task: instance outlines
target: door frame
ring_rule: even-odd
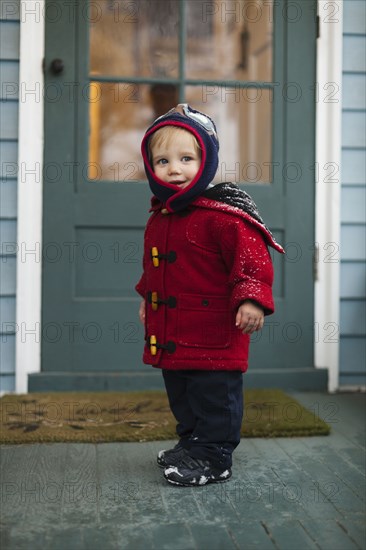
[[[45,21],[42,4],[37,0],[27,0],[27,16],[23,11],[23,2],[20,3],[20,43],[18,135],[17,217],[16,298],[15,375],[15,393],[28,393],[28,374],[41,371],[41,321],[42,305],[41,301],[42,283],[42,249],[43,185],[44,106],[43,95],[44,86],[43,63],[45,48]],[[35,175],[30,173],[35,169]]]
[[[315,287],[314,314],[316,333],[314,348],[314,361],[317,368],[328,367],[328,391],[335,392],[339,386],[340,309],[340,240],[341,218],[340,206],[341,194],[341,129],[342,107],[341,93],[342,75],[343,19],[343,2],[339,0],[331,2],[320,0],[318,4],[318,14],[320,18],[319,37],[317,41],[317,77],[318,93],[316,111],[316,160],[318,168],[315,191],[315,237],[318,244]],[[338,173],[331,177],[330,172],[335,165],[339,167]],[[334,92],[333,82],[338,85],[338,90],[329,97],[329,92]]]
[[[41,9],[39,17],[20,17],[20,91],[23,83],[27,83],[27,90],[40,88],[41,100],[37,102],[30,93],[24,101],[19,100],[18,166],[18,199],[17,242],[21,243],[17,257],[15,393],[26,393],[28,389],[28,374],[41,372],[41,329],[42,309],[41,296],[42,274],[42,220],[43,176],[44,108],[43,99],[44,81],[42,65],[45,54],[45,19]],[[325,94],[323,86],[329,82],[340,82],[342,39],[342,2],[338,0],[332,4],[338,6],[337,21],[328,24],[329,15],[325,10],[326,3],[321,0],[319,10],[321,35],[317,46],[317,80],[319,88]],[[328,103],[320,99],[316,104],[317,129],[316,136],[316,166],[324,167],[330,158],[340,166],[340,123],[341,103]],[[314,317],[315,325],[322,328],[330,319],[339,326],[339,263],[325,263],[320,256],[318,264],[318,279],[315,284],[315,304]],[[340,228],[340,212],[338,207],[328,212],[324,205],[331,203],[337,206],[340,201],[340,181],[327,186],[323,185],[323,179],[328,172],[319,176],[319,183],[316,187],[316,215],[315,240],[321,245],[338,239]],[[320,331],[320,337],[314,340],[315,367],[328,369],[329,391],[338,389],[339,354],[339,340],[329,343]],[[26,179],[21,171],[27,167],[37,166],[37,181],[32,174]],[[25,262],[23,251],[37,250],[36,255],[28,254],[29,261]],[[30,0],[36,11],[41,4],[35,0]],[[329,120],[337,121],[335,126],[329,127]]]

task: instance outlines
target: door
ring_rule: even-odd
[[[42,373],[30,376],[30,389],[132,389],[161,386],[160,372],[141,363],[144,334],[138,319],[139,298],[133,288],[140,275],[144,228],[148,215],[150,195],[138,149],[145,129],[157,117],[181,101],[211,115],[217,123],[220,141],[220,163],[216,181],[236,181],[253,196],[269,228],[288,251],[285,259],[274,252],[276,313],[268,319],[263,331],[252,337],[251,364],[247,378],[248,385],[325,388],[325,372],[313,369],[313,299],[315,76],[316,26],[316,1],[301,2],[250,0],[228,1],[141,0],[133,2],[101,1],[66,3],[54,13],[54,3],[49,1],[46,31],[45,86],[45,132],[42,350]]]

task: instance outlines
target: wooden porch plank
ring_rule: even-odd
[[[282,485],[282,497],[288,500],[291,505],[292,500],[295,507],[296,503],[298,507],[290,511],[289,517],[300,520],[304,517],[317,519],[319,517],[335,519],[334,518],[343,516],[335,507],[333,502],[318,497],[319,489],[314,479],[307,470],[305,465],[300,465],[287,450],[282,447],[282,441],[278,439],[264,442],[256,440],[255,445],[260,451],[266,464],[271,468]]]
[[[62,502],[64,495],[65,488],[64,481],[66,448],[61,444],[38,444],[33,446],[35,453],[28,461],[23,480],[27,488],[28,485],[31,491],[33,487],[36,489],[36,500],[33,499],[31,494],[27,502],[24,512],[29,522],[33,527],[37,526],[41,527],[45,524],[58,524],[61,519]]]
[[[47,549],[46,540],[46,536],[45,532],[39,532],[38,529],[33,530],[29,525],[26,528],[23,523],[20,527],[16,526],[5,528],[1,527],[0,548],[3,550],[29,550],[30,548],[34,548],[35,540],[37,541],[37,547],[44,549]]]
[[[221,549],[229,550],[231,549],[238,550],[240,547],[230,535],[225,525],[219,525],[215,524],[211,525],[195,523],[189,525],[195,543],[192,548],[196,548],[199,550],[206,547],[212,550],[223,550]]]
[[[288,521],[275,522],[273,521],[265,522],[265,527],[272,536],[276,546],[282,550],[292,550],[299,548],[302,550],[319,550],[319,548],[314,541],[304,529],[300,522],[297,520],[286,520]],[[324,546],[320,546],[321,548],[325,548]]]
[[[99,524],[99,515],[97,478],[96,471],[96,446],[93,444],[69,443],[66,446],[67,453],[65,458],[66,464],[64,483],[65,490],[63,495],[62,506],[62,522],[71,527],[75,525],[82,526],[86,524]]]
[[[305,519],[301,521],[304,528],[322,549],[326,549],[330,548],[333,550],[354,550],[359,549],[358,545],[346,534],[336,521],[329,520],[311,521]]]
[[[112,550],[117,549],[122,547],[121,540],[118,536],[116,530],[116,526],[107,525],[98,527],[91,526],[83,528],[83,539],[84,549],[93,550],[98,550],[105,549]]]
[[[135,443],[110,443],[97,445],[97,461],[98,483],[100,488],[99,511],[101,524],[117,522],[121,527],[143,522],[158,521],[165,516],[166,510],[158,487],[159,479],[155,465],[150,465],[146,451],[142,452],[141,444]]]
[[[72,527],[65,527],[64,529],[50,530],[47,534],[45,538],[45,548],[55,550],[64,550],[68,549],[77,550],[84,550],[87,548],[84,543],[84,530],[77,526]]]
[[[361,473],[366,471],[365,470],[366,468],[366,464],[365,460],[366,456],[365,451],[355,447],[348,447],[343,450],[342,453],[352,465],[358,469]]]
[[[335,475],[345,483],[361,501],[365,502],[365,468],[362,472],[339,451],[334,444],[334,440],[336,436],[332,436],[327,442],[321,442],[308,439],[304,440],[304,443],[312,454],[317,456],[319,460],[331,470],[333,471]]]
[[[357,496],[342,480],[335,476],[333,471],[326,465],[324,465],[321,461],[306,445],[300,438],[295,440],[282,440],[278,443],[282,448],[296,463],[300,467],[310,476],[313,482],[314,495],[314,499],[323,502],[330,501],[342,515],[349,514],[358,514],[362,508],[363,503]]]
[[[365,521],[354,521],[348,518],[346,518],[337,521],[340,526],[355,543],[363,550],[366,548],[366,525]]]
[[[333,430],[330,436],[319,437],[315,438],[304,438],[303,441],[305,441],[307,446],[313,450],[317,455],[322,456],[323,449],[333,449],[338,455],[342,457],[342,460],[364,477],[365,477],[365,459],[366,455],[365,450],[359,447],[358,444],[355,444],[348,439],[339,431]]]
[[[135,525],[119,527],[115,528],[115,531],[117,540],[117,544],[116,548],[119,550],[136,550],[142,548],[148,550],[153,548],[152,536],[150,530],[150,525],[146,524],[141,524],[139,525]]]
[[[31,498],[36,499],[39,494],[34,485],[30,486],[28,480],[28,487],[25,481],[27,474],[28,464],[32,462],[37,454],[37,446],[13,446],[8,449],[7,447],[2,447],[2,452],[3,458],[1,475],[2,503],[2,522],[8,526],[16,525],[20,523],[25,519],[28,502]],[[4,455],[9,455],[9,459],[4,459]]]
[[[192,495],[196,502],[200,512],[199,518],[203,522],[215,522],[219,524],[223,523],[223,518],[230,518],[234,521],[240,521],[240,516],[233,502],[233,498],[230,498],[230,493],[237,491],[238,480],[235,478],[225,483],[219,484],[210,484],[201,488],[194,488]]]
[[[198,549],[194,542],[191,532],[187,524],[179,522],[180,523],[165,523],[152,525],[150,528],[150,532],[152,537],[153,548],[161,550],[179,550]],[[211,547],[208,540],[208,547]]]
[[[249,478],[249,482],[244,483],[241,493],[241,502],[235,504],[246,516],[249,512],[249,518],[265,520],[273,518],[274,510],[278,515],[278,519],[300,519],[304,517],[317,517],[324,514],[332,518],[339,515],[331,502],[314,502],[312,478],[289,457],[280,447],[277,439],[255,439],[244,441],[246,447],[245,452],[247,457],[245,477]],[[256,488],[258,497],[256,503],[254,499],[254,492]],[[253,491],[249,492],[252,485]]]
[[[229,521],[226,527],[228,531],[231,535],[239,549],[248,550],[252,549],[269,550],[273,550],[276,548],[269,535],[262,524],[259,520],[247,520],[246,518],[242,518],[240,522],[232,523]]]

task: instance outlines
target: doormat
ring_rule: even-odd
[[[170,410],[165,391],[140,391],[136,392],[64,392],[34,393],[18,395],[10,394],[4,395],[0,400],[0,444],[68,442],[102,443],[107,442],[139,442],[176,439],[176,422]],[[245,410],[241,433],[242,437],[284,437],[328,435],[331,428],[312,411],[306,409],[294,399],[280,390],[245,390],[244,396]]]

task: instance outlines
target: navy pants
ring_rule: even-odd
[[[182,446],[189,450],[189,455],[193,457],[211,461],[214,466],[225,469],[232,465],[232,453],[239,443],[243,412],[243,392],[242,371],[169,370],[163,369],[163,376],[171,410],[177,421],[177,432]]]

